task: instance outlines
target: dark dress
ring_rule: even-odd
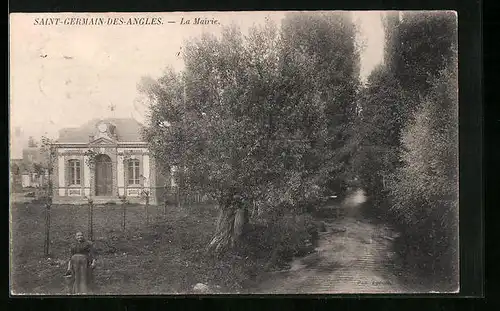
[[[92,261],[95,257],[94,250],[92,243],[85,241],[81,242],[77,242],[71,249],[71,261],[72,283],[70,287],[70,294],[88,294],[92,292],[94,288],[93,270],[90,266]]]

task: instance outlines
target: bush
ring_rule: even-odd
[[[418,272],[423,276],[427,277],[432,276],[428,281],[448,284],[453,287],[457,284],[458,270],[458,219],[455,212],[457,207],[453,202],[442,202],[429,206],[424,207],[415,201],[415,206],[420,206],[419,212],[412,214],[414,221],[411,226],[400,223],[398,227],[401,235],[394,245],[397,252],[403,260],[406,268]]]
[[[374,195],[369,196],[366,202],[362,206],[361,211],[366,218],[372,220],[390,224],[393,225],[397,225],[398,223],[390,209],[391,209],[391,202],[389,194],[385,191],[381,191]]]
[[[445,280],[452,286],[457,287],[458,243],[458,139],[458,110],[456,56],[449,66],[432,80],[432,87],[422,101],[415,113],[414,117],[404,129],[402,135],[403,151],[401,155],[402,165],[388,181],[393,206],[390,210],[402,235],[399,245],[399,251],[408,266],[428,276],[432,275],[438,279]]]
[[[222,258],[218,258],[218,266],[221,274],[219,278],[224,280],[223,284],[231,284],[232,288],[249,289],[258,284],[261,278],[266,276],[265,271],[285,269],[289,267],[289,263],[295,257],[303,256],[313,251],[315,242],[318,237],[318,228],[322,225],[318,222],[314,222],[311,216],[307,215],[295,216],[289,215],[278,218],[272,221],[255,223],[249,224],[241,241],[233,250],[224,254]]]
[[[246,257],[251,257],[259,261],[265,261],[268,269],[281,268],[286,267],[287,263],[297,256],[303,256],[313,251],[316,242],[318,238],[318,229],[319,223],[313,221],[312,217],[307,214],[298,216],[286,215],[267,223],[251,224],[247,230],[240,247],[238,249],[238,253]]]

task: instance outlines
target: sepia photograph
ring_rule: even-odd
[[[243,11],[229,12],[111,13],[10,13],[9,47],[10,295],[209,295],[232,294],[402,294],[459,292],[458,20],[456,11]]]

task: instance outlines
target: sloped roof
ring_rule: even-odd
[[[139,122],[132,118],[108,118],[106,119],[94,119],[77,128],[65,128],[60,130],[58,141],[60,143],[84,143],[89,141],[89,136],[96,134],[96,128],[98,123],[103,122],[114,124],[116,127],[116,133],[119,141],[130,142],[141,142],[143,141],[141,136],[142,126]]]

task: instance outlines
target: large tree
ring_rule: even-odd
[[[396,77],[383,64],[374,69],[368,78],[366,85],[360,92],[358,99],[358,116],[355,122],[351,139],[356,147],[350,162],[353,174],[359,178],[362,186],[370,195],[374,195],[375,201],[381,199],[385,181],[388,175],[392,173],[399,164],[400,140],[401,131],[408,117],[408,108],[409,104]]]
[[[433,86],[427,96],[423,100],[413,119],[404,129],[402,139],[404,150],[401,156],[404,165],[396,171],[390,186],[393,205],[392,211],[402,225],[406,238],[411,246],[407,254],[409,258],[420,258],[418,264],[427,272],[455,278],[451,284],[456,285],[458,270],[457,252],[458,248],[457,238],[458,234],[458,84],[456,56],[448,65],[432,82]]]
[[[399,163],[393,169],[385,189],[389,191],[391,204],[390,214],[394,217],[402,233],[406,249],[401,249],[401,253],[413,270],[416,266],[424,271],[443,277],[457,276],[457,203],[458,187],[458,136],[457,41],[456,14],[451,12],[439,13],[404,13],[401,18],[388,18],[386,34],[386,66],[399,83],[406,113],[400,123],[398,155]],[[448,284],[456,285],[456,279]]]
[[[423,13],[407,12],[409,13],[388,13],[383,16],[385,39],[384,62],[371,73],[365,86],[361,91],[358,100],[360,111],[351,141],[357,147],[351,162],[354,173],[360,177],[364,186],[379,200],[385,200],[385,191],[390,189],[383,182],[401,165],[400,154],[404,149],[401,140],[402,130],[408,123],[419,108],[422,102],[421,98],[425,97],[432,88],[435,78],[448,65],[453,53],[453,47],[456,43],[456,16],[453,12],[437,13],[433,12]]]
[[[386,39],[385,48],[385,63],[397,78],[405,91],[411,94],[424,96],[427,91],[432,87],[431,82],[445,67],[453,55],[453,47],[456,43],[457,17],[455,12],[449,11],[447,12],[408,12],[395,14],[388,14],[384,19]]]
[[[303,203],[319,196],[321,187],[339,169],[331,147],[340,148],[344,129],[342,125],[350,110],[358,83],[359,57],[354,43],[356,31],[349,17],[341,14],[319,15],[301,15],[287,16],[281,29],[272,23],[250,29],[246,37],[235,27],[224,28],[221,38],[205,35],[188,43],[184,53],[185,69],[180,75],[169,70],[157,81],[142,82],[143,89],[152,99],[150,124],[145,133],[153,153],[161,167],[177,166],[179,184],[183,189],[202,191],[218,201],[220,214],[215,235],[209,246],[219,252],[237,242],[248,222],[248,206],[253,201],[265,211],[281,209],[300,210]]]
[[[355,118],[357,93],[360,87],[360,47],[356,39],[357,33],[356,26],[348,14],[300,14],[292,15],[283,22],[283,43],[285,47],[283,55],[286,65],[283,76],[289,88],[288,92],[294,96],[299,92],[307,93],[323,106],[327,124],[326,143],[328,149],[321,159],[322,163],[317,163],[321,172],[326,175],[329,191],[338,190],[338,182],[345,179],[348,168],[347,164],[353,149],[349,138]],[[316,163],[311,160],[310,165]],[[303,124],[308,124],[306,119]]]

